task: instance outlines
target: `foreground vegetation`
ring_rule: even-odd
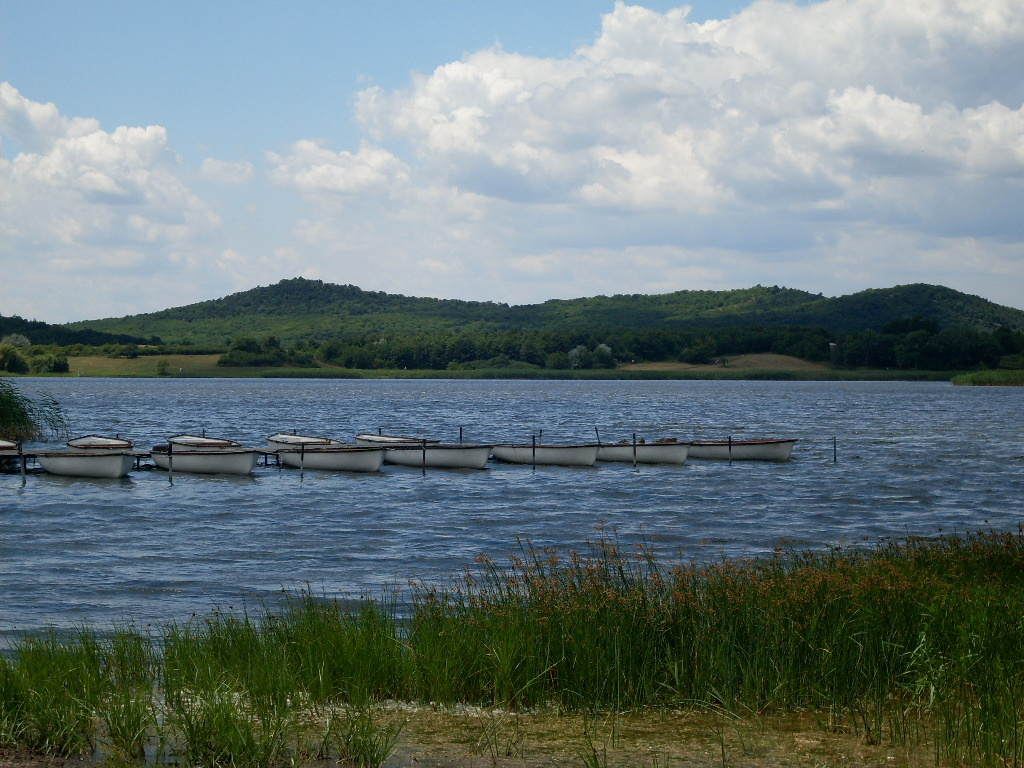
[[[255,610],[225,610],[146,633],[129,627],[102,634],[84,629],[67,638],[48,633],[25,636],[0,663],[0,745],[51,754],[103,753],[129,763],[176,758],[194,765],[291,765],[329,756],[379,766],[399,741],[405,716],[392,702],[489,707],[477,740],[494,756],[515,752],[517,719],[543,716],[585,726],[569,735],[584,766],[614,764],[615,719],[693,712],[716,726],[724,764],[738,723],[801,716],[823,734],[848,733],[914,762],[1004,766],[1024,763],[1024,531],[887,542],[865,549],[834,548],[824,552],[778,552],[771,558],[666,567],[646,548],[627,553],[603,539],[583,553],[566,555],[526,548],[505,567],[485,558],[448,587],[415,586],[410,593],[350,603],[300,593]]]
[[[35,399],[25,396],[10,379],[0,378],[0,438],[17,441],[24,441],[43,438],[49,433],[57,435],[66,432],[68,424],[66,415],[60,405],[52,397],[45,395]]]

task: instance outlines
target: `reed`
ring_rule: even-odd
[[[123,627],[105,635],[84,630],[64,639],[49,632],[25,637],[0,663],[0,744],[56,754],[86,753],[98,748],[136,763],[163,752],[196,765],[286,765],[331,756],[364,765],[380,765],[394,749],[403,725],[379,706],[385,700],[493,706],[507,713],[542,708],[583,714],[595,722],[601,713],[666,706],[713,714],[724,730],[771,713],[812,712],[823,729],[857,732],[866,743],[932,749],[939,763],[1024,764],[1024,531],[886,541],[867,548],[834,548],[816,552],[778,551],[771,558],[664,566],[647,547],[625,552],[612,540],[602,538],[583,553],[559,553],[525,546],[503,566],[485,557],[446,587],[423,585],[376,600],[341,602],[303,591],[253,609],[219,611],[145,635]],[[511,751],[495,723],[478,738],[483,752]],[[591,736],[578,756],[588,765],[605,761],[608,749]]]

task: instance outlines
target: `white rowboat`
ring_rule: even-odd
[[[135,457],[131,452],[108,449],[103,449],[93,452],[87,452],[83,450],[47,451],[35,453],[36,459],[43,469],[52,474],[63,476],[99,478],[120,478],[128,474],[134,465]]]
[[[398,465],[415,467],[483,469],[491,456],[492,446],[475,444],[446,444],[425,442],[419,445],[390,445],[385,452],[385,462]]]
[[[268,444],[280,458],[284,465],[304,469],[362,472],[378,472],[384,460],[385,451],[382,447],[378,447],[347,444],[330,438],[280,433],[267,437]]]
[[[690,443],[689,457],[693,459],[724,460],[740,461],[749,460],[780,462],[789,461],[796,439],[762,439],[756,440],[694,441]]]
[[[649,464],[673,464],[680,465],[685,463],[689,452],[689,444],[685,442],[657,442],[653,443],[620,443],[611,445],[605,444],[599,447],[597,461],[614,462],[629,462]]]
[[[501,444],[493,446],[492,455],[497,460],[510,463],[537,465],[583,466],[593,466],[596,462],[599,448],[598,444],[559,445],[554,444]]]
[[[130,452],[134,444],[129,440],[116,437],[108,437],[96,435],[87,435],[67,441],[68,450],[42,451],[35,454],[37,460],[44,470],[52,474],[63,476],[100,478],[119,478],[129,474],[135,461],[135,456]]]
[[[360,433],[355,436],[356,444],[379,445],[420,445],[425,442],[428,444],[439,444],[441,440],[406,436],[383,435],[370,433]]]
[[[436,439],[366,433],[360,433],[354,437],[358,444],[383,446],[387,448],[384,461],[390,464],[415,467],[448,468],[483,469],[489,459],[492,446],[479,444],[443,444]]]
[[[243,448],[238,442],[226,439],[189,435],[178,435],[168,438],[168,445],[154,446],[150,456],[158,468],[173,471],[204,474],[224,474],[245,475],[250,474],[255,467],[258,457],[257,450]]]

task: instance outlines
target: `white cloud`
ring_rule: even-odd
[[[1021,307],[1024,291],[1024,0],[835,0],[797,5],[779,0],[757,0],[730,19],[693,23],[684,8],[663,13],[619,3],[603,19],[599,36],[567,58],[537,58],[495,48],[473,52],[412,79],[403,89],[366,88],[355,96],[355,116],[365,135],[356,149],[330,149],[329,140],[303,138],[276,152],[265,151],[266,168],[206,158],[198,171],[202,179],[224,185],[216,209],[188,189],[185,171],[162,127],[102,129],[95,120],[63,117],[54,105],[33,103],[9,86],[0,86],[0,133],[15,157],[0,161],[2,234],[19,254],[67,260],[64,268],[79,275],[150,270],[172,281],[160,307],[179,295],[195,300],[297,274],[393,292],[523,302],[562,296],[778,284],[835,294],[904,282],[939,282]],[[270,238],[254,236],[254,222],[281,221]]]
[[[0,158],[0,229],[4,242],[5,305],[9,307],[17,292],[16,310],[51,320],[120,314],[143,305],[158,308],[180,291],[174,283],[182,279],[170,254],[182,250],[196,258],[219,236],[221,223],[217,214],[185,185],[180,160],[169,144],[166,131],[162,126],[120,127],[107,133],[95,120],[63,117],[54,105],[32,102],[7,83],[0,83],[0,130],[19,151],[11,158]],[[183,279],[195,283],[195,275]]]
[[[279,185],[292,188],[305,195],[319,195],[358,196],[388,193],[407,179],[407,170],[404,163],[391,153],[377,147],[365,146],[355,153],[335,152],[325,148],[318,141],[304,140],[295,143],[287,156],[267,152],[272,180]]]
[[[254,175],[254,167],[252,163],[247,161],[229,162],[213,158],[205,158],[200,167],[200,174],[205,180],[224,185],[241,185],[250,182]]]

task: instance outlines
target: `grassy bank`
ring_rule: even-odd
[[[721,763],[792,721],[821,742],[845,734],[851,744],[912,763],[1020,765],[1024,760],[1024,534],[1020,532],[881,543],[873,548],[779,553],[766,560],[666,567],[644,549],[625,554],[607,540],[573,556],[526,549],[505,567],[483,558],[461,579],[445,587],[415,587],[400,603],[392,599],[343,603],[300,593],[254,611],[221,611],[147,634],[126,628],[106,635],[84,630],[67,639],[44,633],[23,638],[0,664],[0,745],[53,755],[103,752],[129,762],[176,757],[195,765],[285,765],[331,756],[376,766],[396,745],[408,751],[424,740],[402,735],[406,719],[418,734],[437,709],[478,706],[476,748],[493,754],[522,753],[537,719],[559,732],[543,749],[574,754],[578,765],[661,765],[677,746],[652,756],[622,755],[622,729],[673,718],[691,723]],[[415,716],[387,702],[397,701],[428,707]]]
[[[955,385],[970,386],[1024,386],[1024,370],[985,370],[958,375],[952,380]]]
[[[324,365],[315,368],[247,367],[217,366],[218,354],[208,355],[141,356],[133,359],[92,356],[69,357],[70,376],[125,377],[157,377],[163,369],[162,377],[239,378],[374,378],[443,379],[654,380],[767,380],[798,381],[948,381],[957,372],[935,371],[864,369],[852,370],[838,369],[781,355],[767,354],[745,355],[731,358],[723,365],[693,365],[678,363],[656,363],[629,365],[613,369],[568,370],[528,368],[504,368],[461,370],[352,369]]]

